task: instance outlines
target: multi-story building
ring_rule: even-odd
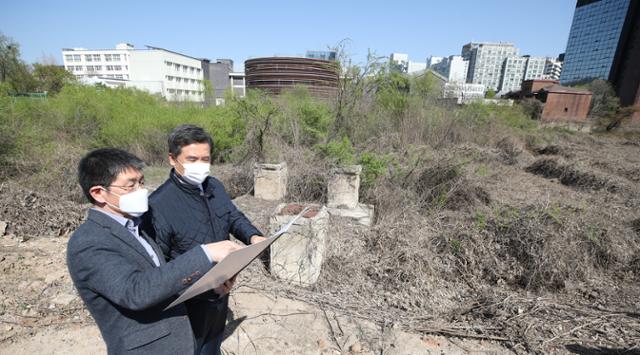
[[[537,57],[525,56],[527,59],[526,65],[524,73],[524,80],[538,79],[542,79],[544,75],[544,71],[547,58],[545,57]]]
[[[421,62],[413,62],[409,60],[408,54],[398,53],[392,53],[389,58],[391,64],[395,65],[395,70],[399,70],[401,72],[411,74],[415,74],[420,72],[424,72],[427,67],[427,63]]]
[[[563,62],[558,59],[546,58],[545,62],[545,66],[543,76],[544,79],[555,80],[559,80],[561,74],[562,66]]]
[[[522,84],[527,64],[527,57],[514,56],[512,57],[508,57],[504,60],[502,72],[500,77],[499,94],[503,95],[509,92],[519,90]]]
[[[631,0],[578,0],[572,23],[565,54],[565,60],[560,80],[564,84],[590,79],[600,78],[608,81],[627,14]]]
[[[408,69],[409,59],[409,58],[408,54],[398,53],[392,53],[389,58],[390,62],[391,63],[395,65],[401,72],[405,72],[406,73]]]
[[[423,62],[417,62],[409,61],[408,64],[407,69],[407,73],[409,74],[413,74],[425,71],[427,68],[427,64]]]
[[[427,60],[427,67],[430,68],[435,65],[439,63],[444,60],[444,57],[436,56],[430,56]]]
[[[202,80],[203,76],[200,59],[161,48],[148,46],[144,49],[136,49],[130,44],[122,43],[117,45],[115,49],[103,49],[91,50],[82,48],[66,49],[62,50],[63,63],[65,68],[81,80],[85,79],[94,80],[102,78],[108,79],[110,83],[120,82],[124,86],[133,87],[160,95],[171,101],[195,101],[200,102],[204,100]]]
[[[467,83],[481,84],[485,85],[486,89],[498,90],[500,86],[503,67],[506,58],[518,56],[518,50],[513,44],[509,43],[472,42],[463,46],[462,51],[462,58],[469,61],[467,77]]]
[[[204,75],[204,79],[209,81],[211,84],[213,92],[213,97],[210,99],[217,105],[224,104],[225,97],[228,92],[243,98],[246,94],[245,76],[244,73],[236,72],[233,71],[233,61],[230,59],[217,59],[215,63],[211,63],[209,59],[202,59],[202,67]]]
[[[461,82],[449,82],[444,85],[443,92],[443,98],[448,99],[456,99],[457,104],[465,104],[484,99],[486,89],[484,85],[480,84],[472,84]]]
[[[432,66],[432,69],[446,77],[449,82],[459,82],[463,83],[467,81],[466,80],[469,62],[465,60],[460,56],[453,55],[446,58]]]
[[[623,105],[640,105],[640,47],[640,1],[634,0],[578,0],[576,6],[566,49],[560,81],[564,84],[598,78],[610,81],[613,85]],[[636,114],[636,119],[640,122],[640,112]]]

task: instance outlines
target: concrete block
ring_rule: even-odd
[[[313,285],[319,278],[325,250],[329,217],[327,210],[324,206],[310,205],[312,208],[301,218],[296,221],[287,232],[271,245],[270,254],[270,270],[273,275],[288,282],[302,286]],[[275,213],[270,219],[270,231],[275,232],[303,209],[307,205],[293,204],[280,204],[276,209]]]
[[[354,165],[335,169],[331,173],[328,184],[328,199],[327,206],[330,208],[338,208],[353,209],[357,207],[359,200],[360,174],[362,169],[361,165]]]
[[[366,204],[358,204],[355,208],[351,209],[335,208],[328,208],[328,213],[332,216],[338,216],[348,218],[353,220],[356,222],[365,226],[370,226],[373,224],[374,216],[374,206]]]
[[[254,167],[254,196],[261,199],[275,201],[283,199],[286,195],[287,180],[288,172],[286,163],[283,162],[278,164],[256,164]]]

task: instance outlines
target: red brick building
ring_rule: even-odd
[[[580,90],[555,84],[544,88],[537,91],[536,98],[544,103],[544,107],[541,116],[541,121],[546,122],[576,122],[580,123],[587,122],[587,118],[592,98],[592,93],[585,90]]]

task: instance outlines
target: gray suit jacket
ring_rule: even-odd
[[[128,230],[110,217],[98,211],[90,210],[86,221],[73,233],[68,243],[67,262],[71,277],[82,299],[95,320],[106,343],[109,354],[193,354],[195,338],[184,305],[180,305],[166,311],[162,311],[178,294],[212,267],[210,262],[202,248],[195,248],[168,263],[164,261],[162,252],[154,241],[142,234],[159,256],[161,265],[157,268],[148,253]]]

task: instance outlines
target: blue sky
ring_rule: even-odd
[[[0,0],[0,32],[20,43],[23,60],[33,62],[52,56],[61,64],[60,50],[67,47],[112,48],[119,42],[127,42],[139,47],[150,45],[165,48],[197,57],[234,59],[236,68],[241,69],[245,60],[252,57],[279,55],[304,55],[306,50],[325,49],[345,39],[350,39],[348,51],[357,63],[365,60],[369,48],[379,55],[388,55],[393,52],[408,53],[411,60],[424,62],[429,55],[459,55],[462,45],[471,41],[494,41],[513,42],[520,50],[520,55],[556,56],[565,49],[576,0],[525,0],[351,1],[287,1],[283,0],[269,1],[127,1],[114,0],[106,1],[80,0],[60,1]]]

